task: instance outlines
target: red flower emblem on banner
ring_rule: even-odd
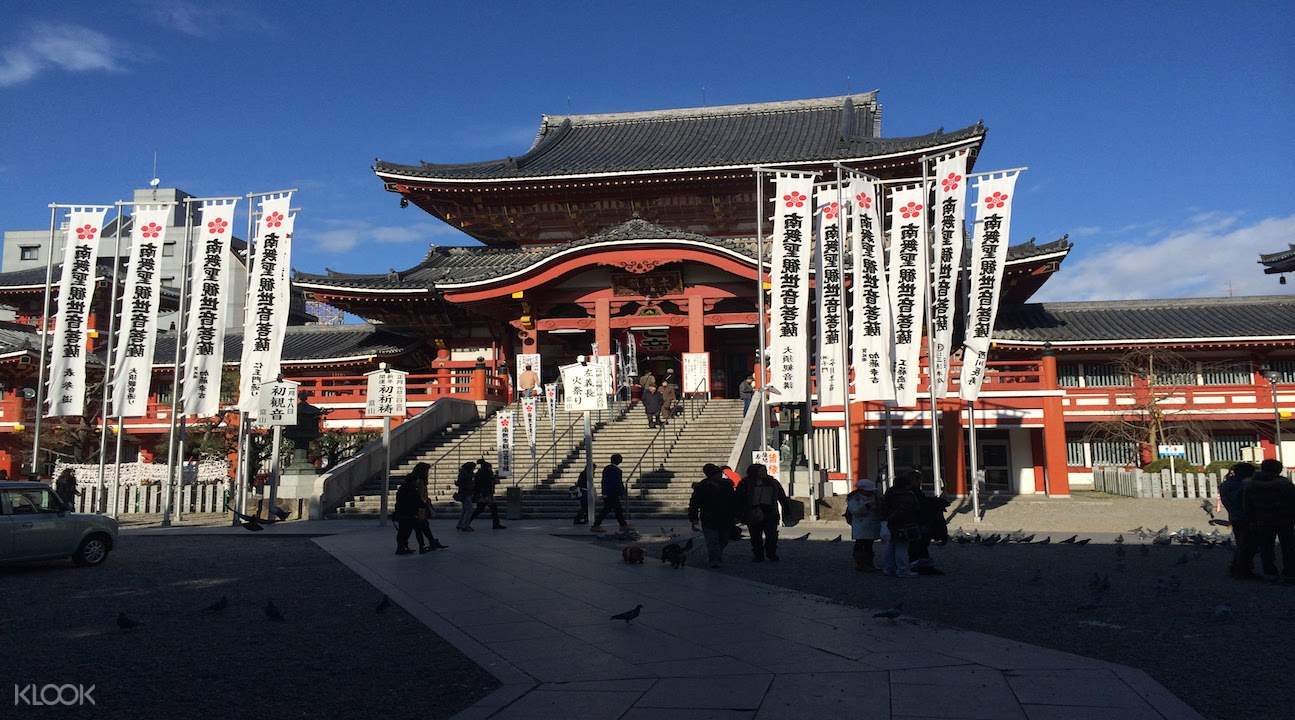
[[[228,226],[228,222],[221,218],[217,218],[207,223],[209,229],[209,233],[214,234],[222,234]]]
[[[284,220],[284,216],[281,213],[273,212],[265,218],[265,223],[268,228],[276,228],[281,226]]]
[[[803,207],[805,202],[808,198],[804,195],[799,193],[793,190],[790,194],[782,196],[788,208],[794,207],[798,208]]]
[[[151,222],[141,228],[141,236],[145,238],[152,238],[154,239],[159,237],[162,230],[161,226],[154,222]]]
[[[80,240],[94,239],[97,233],[97,229],[89,224],[83,226],[76,229],[77,238]]]
[[[860,193],[856,195],[855,199],[859,207],[864,210],[870,209],[873,202],[872,197],[866,193]]]
[[[837,202],[833,202],[823,207],[824,215],[825,219],[830,220],[837,218],[839,207]]]
[[[942,187],[945,192],[951,192],[959,187],[962,178],[963,177],[955,172],[950,172],[947,177],[941,180]]]
[[[984,200],[986,209],[995,209],[1004,207],[1008,199],[1008,195],[999,192],[995,192]]]
[[[917,217],[923,209],[923,205],[911,201],[906,205],[900,208],[899,211],[903,218],[907,219]]]

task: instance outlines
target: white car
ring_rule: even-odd
[[[48,485],[30,482],[0,482],[0,562],[13,562],[71,558],[77,565],[90,566],[101,564],[114,547],[119,535],[117,520],[100,515],[71,512]]]

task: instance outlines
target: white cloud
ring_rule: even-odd
[[[406,226],[379,225],[359,220],[325,220],[326,230],[305,236],[305,240],[324,252],[342,253],[368,243],[383,244],[397,244],[423,242],[428,243],[438,237],[452,236],[459,241],[470,241],[469,237],[456,229],[437,221],[424,221]],[[457,241],[449,244],[462,244]]]
[[[78,25],[62,23],[38,23],[29,28],[23,35],[23,39],[0,52],[0,86],[10,86],[25,82],[48,70],[60,69],[69,72],[103,71],[112,72],[123,71],[129,54],[124,45],[95,30]]]
[[[1127,299],[1213,296],[1270,294],[1282,292],[1275,277],[1264,275],[1257,261],[1259,254],[1283,249],[1295,239],[1295,215],[1266,218],[1243,225],[1241,216],[1215,212],[1203,212],[1190,217],[1181,229],[1165,234],[1155,227],[1144,227],[1141,234],[1118,236],[1085,254],[1081,243],[1073,257],[1062,264],[1062,269],[1045,284],[1038,297],[1043,300]]]
[[[140,4],[144,10],[155,21],[189,36],[204,37],[222,34],[233,27],[243,32],[250,30],[265,32],[271,27],[258,15],[253,15],[232,7],[203,5],[185,0],[143,0]]]

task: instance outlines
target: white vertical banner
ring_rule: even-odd
[[[932,339],[934,346],[930,351],[934,388],[937,398],[947,397],[948,392],[950,355],[964,243],[963,224],[965,215],[967,154],[965,150],[938,160],[935,166],[935,203],[934,207],[935,239],[934,275],[932,291]]]
[[[890,252],[890,270],[889,287],[893,319],[895,404],[899,407],[915,407],[920,376],[920,357],[925,311],[924,301],[929,274],[926,235],[926,191],[919,185],[893,188],[891,194]]]
[[[122,295],[121,314],[115,351],[112,386],[113,414],[123,417],[142,417],[147,414],[155,343],[158,327],[158,301],[161,273],[159,266],[166,239],[168,220],[174,208],[173,204],[137,205],[133,216],[125,284]]]
[[[231,249],[232,227],[237,199],[203,200],[191,270],[185,361],[185,379],[183,397],[185,416],[211,417],[219,412],[229,282],[233,260]]]
[[[521,407],[526,434],[530,447],[534,448],[536,444],[537,404],[537,398],[533,396],[522,397],[521,403]]]
[[[554,382],[544,386],[544,390],[548,413],[551,423],[555,428],[557,409],[557,395],[558,383]]]
[[[291,258],[291,237],[294,218],[289,216],[291,192],[269,197],[261,203],[261,215],[258,225],[251,277],[246,301],[241,364],[239,409],[248,413],[256,409],[256,399],[261,384],[277,379],[279,371],[282,345],[288,317],[289,292],[288,283]]]
[[[985,366],[991,341],[1010,237],[1010,224],[1015,182],[1019,174],[1016,170],[979,179],[976,185],[978,198],[973,233],[965,345],[960,393],[962,399],[972,401],[978,398],[984,377]]]
[[[83,416],[86,384],[86,324],[95,289],[98,244],[105,216],[110,207],[104,206],[73,207],[69,214],[68,226],[58,290],[53,339],[50,351],[46,416]],[[52,242],[48,252],[53,252]]]
[[[810,196],[813,189],[813,176],[780,173],[775,176],[775,205],[771,267],[772,278],[769,311],[771,338],[768,346],[770,367],[769,402],[775,404],[806,402],[808,398],[807,379],[808,352],[806,334],[811,331],[808,315],[809,287],[809,267],[811,262],[813,205]]]
[[[854,398],[861,401],[878,401],[893,400],[895,396],[893,373],[893,328],[891,322],[889,291],[886,278],[884,244],[881,234],[882,226],[877,199],[877,185],[874,177],[854,178],[848,187],[853,217],[852,249],[854,279],[853,288],[853,332]]]
[[[625,354],[625,362],[627,378],[632,382],[638,375],[637,340],[633,332],[626,331]]]
[[[496,437],[498,454],[496,466],[497,474],[502,477],[509,477],[512,473],[512,450],[514,442],[513,434],[514,430],[513,419],[513,410],[502,410],[497,413]]]
[[[817,399],[819,407],[844,405],[848,369],[843,363],[842,343],[848,342],[847,310],[843,300],[842,210],[837,200],[838,191],[835,182],[815,186],[818,221],[818,238],[816,260],[817,311],[816,315],[817,361]]]

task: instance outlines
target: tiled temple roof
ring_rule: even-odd
[[[1295,244],[1291,244],[1287,250],[1264,254],[1259,255],[1259,263],[1265,265],[1265,274],[1276,274],[1290,272],[1295,272]]]
[[[363,358],[399,355],[410,350],[419,344],[418,339],[369,324],[346,324],[330,326],[310,325],[287,327],[281,360],[288,362],[328,361],[349,358]],[[161,333],[158,337],[154,353],[154,365],[171,365],[174,360],[176,333]],[[237,363],[242,359],[242,332],[230,332],[225,336],[224,363]]]
[[[983,136],[986,128],[980,123],[947,133],[940,131],[915,137],[880,138],[880,108],[875,91],[856,95],[766,103],[590,115],[543,116],[535,142],[527,152],[519,156],[474,163],[405,165],[377,160],[373,169],[379,176],[448,181],[483,181],[746,166],[775,163],[812,163],[909,153]]]
[[[995,340],[1031,343],[1050,342],[1056,344],[1113,342],[1133,340],[1295,338],[1295,295],[1076,302],[1032,303],[1003,307],[997,318],[994,334]]]

